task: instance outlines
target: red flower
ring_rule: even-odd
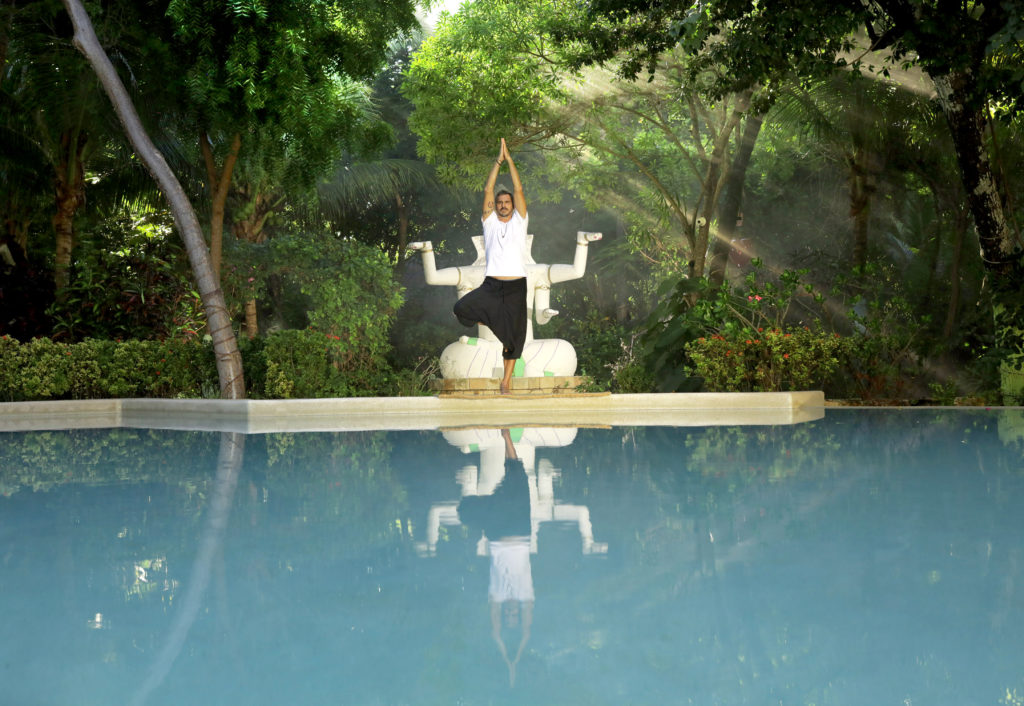
[[[782,356],[786,359],[788,359],[790,354],[786,353]]]

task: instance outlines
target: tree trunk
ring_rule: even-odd
[[[876,176],[881,170],[877,156],[863,145],[857,144],[852,155],[847,155],[847,160],[850,170],[850,209],[849,214],[853,220],[853,238],[852,259],[855,267],[862,271],[867,262],[869,238],[869,227],[872,199],[877,189]]]
[[[5,7],[0,10],[0,43],[0,84],[2,84],[7,62],[8,51],[15,10],[15,0],[8,0]]]
[[[248,200],[243,215],[232,224],[232,231],[237,239],[256,244],[265,242],[266,236],[264,229],[267,219],[271,216],[280,200],[272,203],[270,197],[260,192],[248,199],[248,189],[240,189],[240,195]],[[253,339],[259,334],[259,330],[256,298],[246,301],[244,309],[246,334],[249,339]]]
[[[245,307],[245,322],[246,334],[249,339],[254,339],[259,333],[257,310],[257,302],[255,298],[247,300]]]
[[[968,224],[965,211],[959,211],[954,218],[954,240],[952,249],[950,275],[950,288],[946,319],[943,329],[943,338],[946,342],[951,339],[956,322],[960,303],[961,283],[961,276],[960,272],[961,266],[963,245]]]
[[[732,249],[731,243],[737,234],[736,230],[741,208],[746,174],[757,138],[763,123],[763,115],[748,112],[740,141],[726,176],[718,211],[718,229],[712,244],[709,266],[709,278],[713,286],[720,286],[724,283],[729,254]]]
[[[406,247],[408,239],[408,231],[409,225],[408,208],[400,192],[396,192],[395,195],[399,224],[398,233],[398,247],[396,261],[396,276],[400,280],[405,268],[406,256]]]
[[[985,269],[1001,278],[1010,275],[1013,269],[1015,243],[1004,213],[995,177],[983,139],[984,117],[980,111],[969,106],[966,99],[968,87],[974,83],[974,76],[969,72],[953,72],[946,74],[931,76],[937,90],[939,101],[951,132],[962,182],[980,242],[981,255]]]
[[[241,147],[241,135],[236,133],[233,137],[228,153],[221,168],[217,169],[208,135],[202,131],[200,138],[200,145],[207,171],[211,202],[210,245],[210,256],[214,273],[219,280],[222,262],[224,221],[226,209],[226,204],[233,171]]]
[[[697,222],[695,245],[692,259],[691,276],[700,277],[704,275],[711,225],[717,206],[723,183],[723,166],[726,162],[730,139],[740,120],[749,108],[752,91],[748,90],[736,96],[734,107],[720,129],[708,159],[707,168],[702,188],[701,221]]]
[[[239,399],[245,397],[244,378],[240,354],[225,304],[224,297],[214,273],[198,219],[181,185],[147,134],[124,86],[97,38],[88,15],[80,0],[63,0],[74,27],[74,43],[91,64],[111,101],[133,147],[166,196],[177,226],[183,238],[207,317],[215,353],[222,398]]]
[[[69,284],[69,273],[74,243],[74,218],[78,210],[85,202],[83,155],[87,141],[86,133],[66,131],[61,136],[60,160],[55,172],[55,212],[52,220],[55,234],[55,263],[54,282],[57,295]]]

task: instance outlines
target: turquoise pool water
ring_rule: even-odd
[[[402,432],[239,434],[125,429],[0,434],[0,704],[66,706],[126,704],[616,704],[1021,704],[1024,695],[1024,411],[828,410],[824,419],[792,426],[680,428],[527,428],[497,429]]]

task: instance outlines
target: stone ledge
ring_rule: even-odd
[[[106,428],[144,428],[261,433],[310,431],[425,430],[472,425],[494,426],[695,426],[796,424],[824,417],[824,394],[813,391],[774,393],[678,393],[617,395],[603,394],[530,394],[380,398],[338,398],[299,400],[256,400],[142,399],[0,403],[0,431]]]

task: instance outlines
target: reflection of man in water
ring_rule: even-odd
[[[507,428],[502,433],[505,445],[506,469],[503,480],[491,496],[465,496],[459,504],[458,512],[461,521],[471,527],[479,528],[488,541],[491,560],[488,596],[490,608],[492,635],[509,670],[510,685],[515,685],[516,667],[529,640],[533,614],[534,594],[530,561],[530,538],[531,532],[530,501],[528,479],[522,461],[518,458]],[[514,658],[510,658],[502,634],[502,623],[510,630],[520,628],[521,636]]]

